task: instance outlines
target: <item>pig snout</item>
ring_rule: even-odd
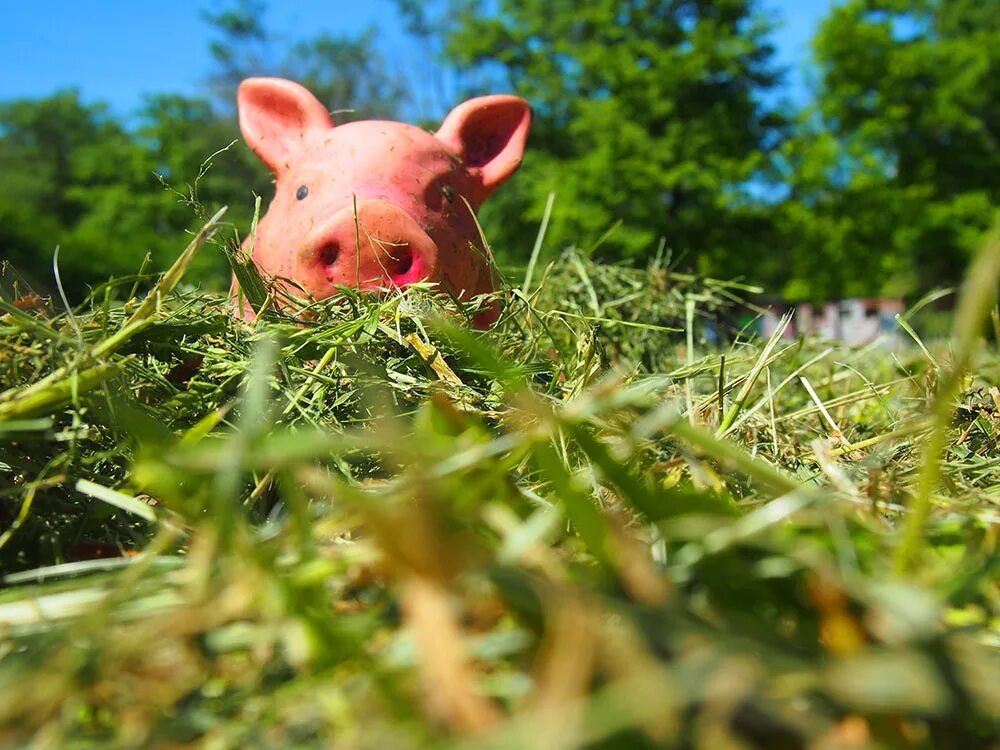
[[[421,226],[400,206],[386,200],[365,200],[337,211],[327,221],[319,222],[300,249],[297,261],[297,277],[304,288],[318,298],[332,295],[338,285],[366,289],[388,289],[405,286],[438,275],[438,248]]]

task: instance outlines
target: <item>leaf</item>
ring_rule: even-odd
[[[825,672],[824,683],[833,697],[847,707],[869,713],[917,713],[935,715],[943,714],[950,706],[952,699],[942,676],[929,658],[916,652],[886,652],[866,654],[836,661]]]
[[[142,518],[147,521],[152,523],[157,520],[155,511],[147,504],[133,497],[84,479],[79,479],[75,485],[75,489],[79,492]]]

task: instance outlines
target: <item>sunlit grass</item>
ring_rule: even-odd
[[[25,303],[23,290],[0,302],[0,558],[0,745],[50,747],[753,747],[988,747],[1000,713],[998,538],[1000,483],[1000,357],[981,345],[995,284],[971,284],[953,340],[897,351],[747,339],[737,317],[743,286],[678,274],[654,260],[646,270],[598,265],[572,250],[545,267],[534,253],[524,290],[506,289],[502,321],[489,332],[472,331],[453,300],[418,289],[380,299],[348,292],[291,318],[265,287],[252,286],[256,323],[235,320],[228,301],[184,287],[184,266],[212,233],[214,219],[149,294],[134,298],[134,278],[100,289],[73,317]],[[722,349],[700,337],[708,321],[726,332]],[[996,275],[991,248],[980,265]]]

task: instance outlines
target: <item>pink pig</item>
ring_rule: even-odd
[[[352,286],[364,289],[390,289],[426,279],[439,282],[462,300],[493,290],[491,262],[482,247],[473,212],[519,167],[531,121],[530,105],[519,97],[500,95],[470,99],[451,111],[435,135],[408,124],[386,121],[360,121],[334,127],[326,108],[301,85],[282,79],[256,78],[243,81],[238,92],[239,123],[246,142],[276,177],[276,194],[265,216],[258,223],[252,258],[265,277],[290,279],[316,299],[336,294],[335,286]],[[479,315],[477,325],[491,325],[499,314],[495,308]]]

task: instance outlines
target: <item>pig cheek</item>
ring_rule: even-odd
[[[477,249],[481,243],[477,238],[475,227],[470,218],[467,222],[456,221],[439,229],[431,235],[439,247],[440,257],[439,265],[441,280],[454,293],[466,298],[490,290],[489,271],[483,259],[482,251]]]
[[[427,218],[425,230],[439,248],[439,277],[456,295],[464,290],[466,295],[478,293],[481,261],[478,254],[470,247],[470,243],[481,244],[478,230],[467,202],[470,192],[470,179],[467,174],[455,171],[432,181],[425,191]]]
[[[272,209],[258,225],[253,258],[263,276],[275,279],[289,279],[299,284],[310,293],[316,294],[319,279],[312,278],[314,274],[310,273],[303,267],[302,259],[308,252],[304,238],[305,234],[286,213],[276,212]]]
[[[256,235],[252,238],[254,250],[253,255],[254,261],[264,278],[273,278],[287,275],[288,268],[284,268],[270,228],[272,223],[266,215],[258,225]]]

